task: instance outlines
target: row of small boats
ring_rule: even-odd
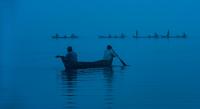
[[[136,35],[132,36],[132,38],[137,38],[135,39],[140,38],[152,38],[157,39],[161,38],[159,39],[164,38],[168,39],[171,38],[187,38],[187,36],[186,35],[182,35],[170,36],[158,35],[154,35],[140,36],[134,36]],[[107,36],[99,36],[100,39],[124,39],[127,37],[115,36],[111,36],[113,37]]]
[[[152,38],[157,39],[161,38],[159,39],[163,38],[167,39],[172,38],[182,38],[184,39],[188,37],[186,34],[186,33],[181,34],[183,35],[170,35],[168,32],[167,35],[160,35],[157,33],[152,34],[154,35],[141,36],[136,33],[136,34],[131,37],[136,39],[139,38]],[[103,39],[124,39],[128,36],[123,35],[125,34],[117,35],[112,35],[108,34],[110,35],[102,35],[98,36],[98,38]],[[54,39],[75,39],[79,38],[78,36],[74,34],[67,36],[68,35],[61,36],[57,34],[51,37]]]
[[[166,35],[161,35],[157,33],[155,33],[152,35],[142,36],[138,34],[138,31],[136,31],[135,35],[132,36],[132,38],[157,38],[155,39],[160,38],[187,38],[187,36],[185,32],[181,35],[171,35],[169,30]],[[127,37],[127,35],[126,37],[123,33],[120,35],[110,35],[110,34],[106,36],[99,36],[99,38],[119,38],[123,39]]]

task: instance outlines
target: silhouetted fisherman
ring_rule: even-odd
[[[138,37],[138,30],[136,30],[136,37]]]
[[[138,31],[137,29],[134,37],[133,35],[133,38],[138,38]]]
[[[103,60],[110,61],[112,61],[115,56],[116,58],[116,54],[113,52],[112,47],[111,45],[107,45],[107,47],[105,51],[104,52]]]
[[[67,35],[64,35],[64,38],[67,38]]]
[[[52,38],[59,38],[59,34],[57,32],[54,37],[53,35]]]
[[[182,38],[187,38],[187,36],[185,32],[184,31]]]
[[[58,37],[59,37],[59,34],[57,32],[55,36]]]
[[[71,46],[70,45],[67,49],[67,53],[65,57],[65,61],[66,59],[69,63],[73,63],[78,61],[78,59],[77,55],[73,50]]]
[[[120,37],[122,38],[125,38],[126,37],[122,32]]]
[[[155,31],[154,36],[154,38],[159,38],[158,32],[157,34]]]
[[[113,58],[117,56],[117,55],[113,50],[111,45],[107,45],[106,50],[104,52],[103,59],[95,62],[102,63],[106,63],[104,62],[112,64],[113,60]]]
[[[169,38],[170,38],[170,30],[168,30],[166,37]]]

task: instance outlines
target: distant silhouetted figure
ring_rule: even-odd
[[[57,32],[54,37],[53,35],[52,38],[56,38],[54,39],[59,38],[59,34]]]
[[[157,34],[155,31],[154,36],[154,38],[159,38],[158,32]]]
[[[136,30],[136,37],[138,37],[138,30]]]
[[[67,53],[65,57],[66,60],[70,63],[77,62],[78,60],[77,54],[74,52],[71,46],[70,45],[67,49]]]
[[[109,33],[108,38],[112,38],[111,33],[110,35]]]
[[[138,30],[136,30],[135,35],[134,34],[133,38],[138,38]]]
[[[58,37],[59,37],[59,34],[57,32],[55,36]]]
[[[120,37],[122,38],[125,38],[125,36],[122,32]]]
[[[185,32],[184,31],[182,38],[186,38],[187,36]]]
[[[168,30],[166,37],[169,38],[170,36],[170,30]]]
[[[67,38],[67,35],[64,35],[64,38]]]

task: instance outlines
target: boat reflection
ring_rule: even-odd
[[[82,97],[80,98],[84,98],[91,95],[81,95],[79,94],[82,93],[83,89],[81,88],[80,87],[81,83],[83,85],[85,81],[89,82],[90,83],[94,83],[95,82],[94,79],[97,78],[102,78],[100,82],[102,82],[103,86],[103,90],[102,94],[104,105],[103,107],[107,109],[111,109],[113,104],[114,97],[113,92],[113,80],[115,77],[115,73],[113,68],[112,67],[108,67],[108,68],[95,69],[85,70],[70,70],[62,72],[61,79],[62,77],[64,92],[64,96],[66,96],[67,100],[65,107],[67,109],[73,109],[78,108],[79,104],[81,104],[84,99],[79,100],[80,96]],[[95,93],[97,89],[93,89],[89,86],[88,86],[89,90],[87,88],[87,90],[89,93],[92,89]],[[119,72],[120,72],[125,69],[120,67]],[[93,81],[90,82],[91,77]],[[88,85],[87,83],[86,86]],[[95,97],[97,96],[92,96]],[[96,87],[98,87],[97,85]]]
[[[114,72],[112,68],[106,68],[103,70],[103,74],[105,81],[105,89],[106,91],[104,100],[105,104],[105,108],[108,109],[112,109],[113,105],[112,107],[113,103],[113,99],[114,101],[113,96],[113,84]]]
[[[75,98],[76,94],[75,93],[76,86],[77,82],[76,84],[77,78],[77,70],[71,70],[67,71],[62,71],[62,73],[61,77],[63,81],[63,87],[66,91],[67,92],[62,95],[67,96],[67,106],[66,104],[65,108],[70,109],[75,109],[76,107],[76,103]]]

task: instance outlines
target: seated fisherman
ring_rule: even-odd
[[[73,50],[71,46],[70,45],[67,49],[67,53],[68,52],[65,57],[65,61],[66,60],[70,62],[77,62],[78,61],[77,56],[77,55]]]
[[[107,45],[107,47],[105,51],[104,52],[103,60],[110,61],[112,62],[113,58],[116,57],[116,54],[113,52],[112,47],[111,45]]]

